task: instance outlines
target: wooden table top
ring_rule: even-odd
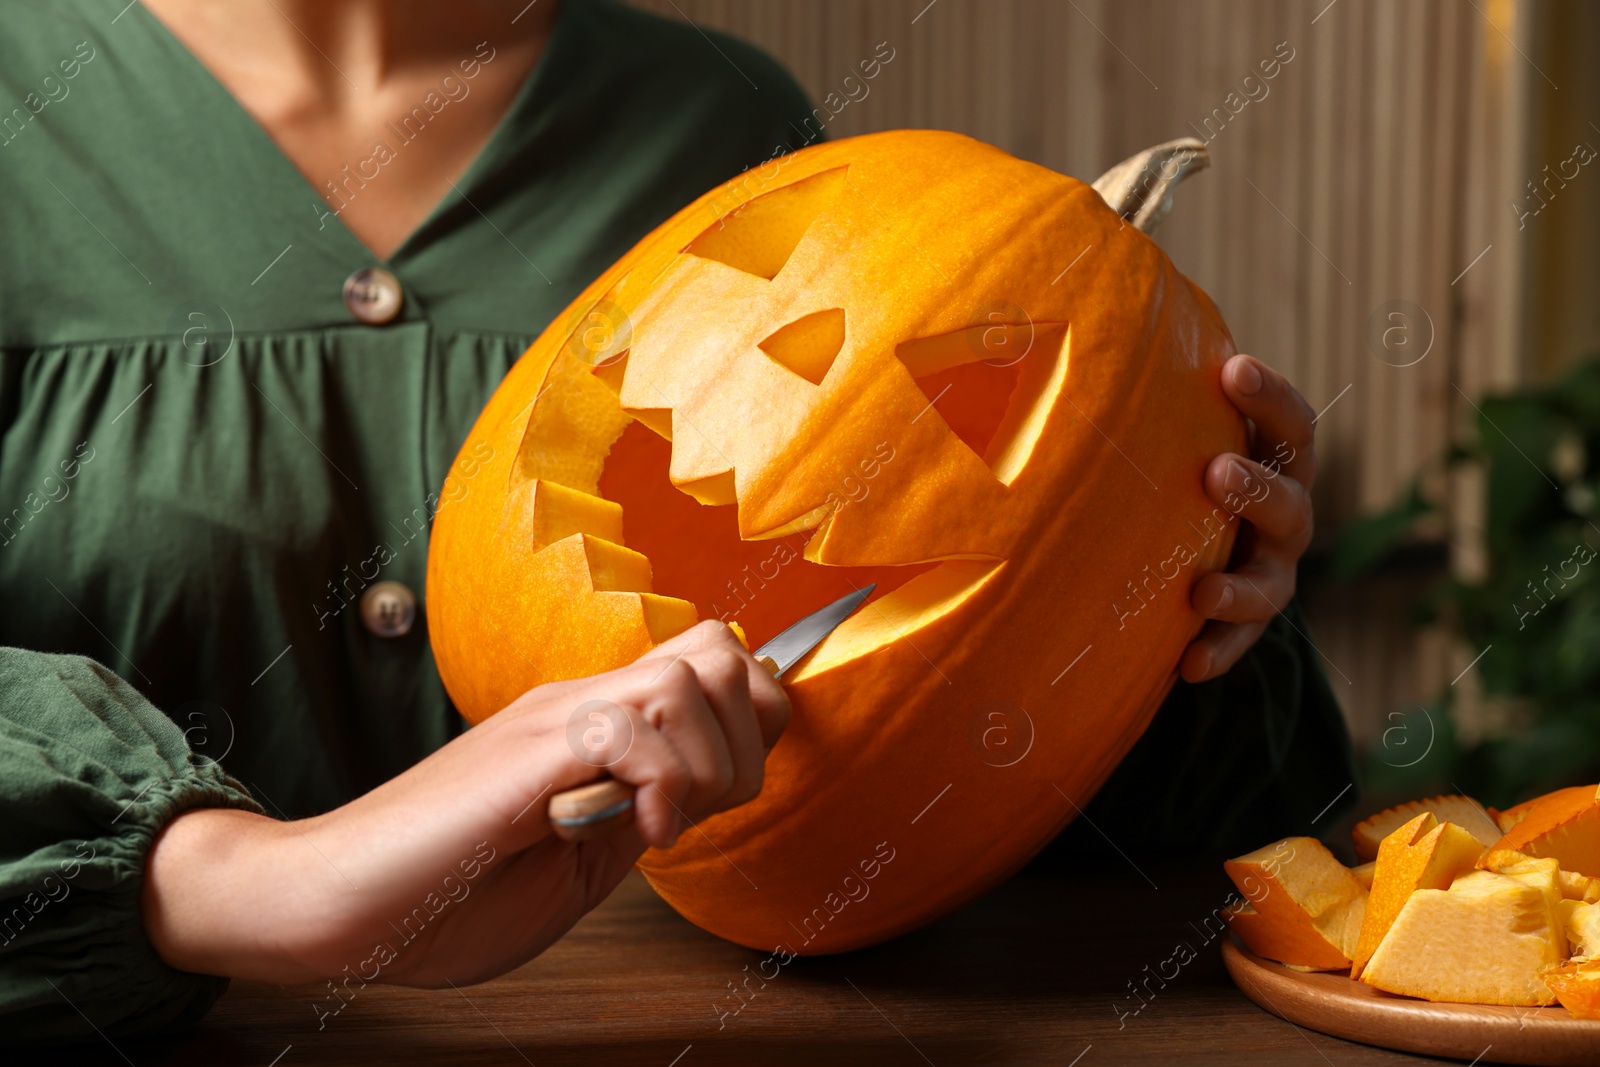
[[[345,1064],[643,1064],[652,1067],[705,1067],[712,1064],[883,1064],[1035,1063],[1071,1066],[1188,1064],[1350,1067],[1439,1062],[1339,1040],[1295,1027],[1257,1008],[1230,983],[1206,917],[1227,900],[1229,885],[1218,871],[1147,871],[1155,884],[1125,865],[1088,874],[1028,870],[961,913],[887,945],[838,957],[792,960],[763,985],[757,966],[769,956],[720,941],[679,918],[636,874],[549,952],[507,976],[480,986],[430,991],[368,986],[319,1029],[315,1004],[327,989],[236,983],[207,1018],[179,1038],[74,1048],[72,1062],[120,1064]]]

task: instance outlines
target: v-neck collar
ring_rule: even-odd
[[[386,258],[378,256],[329,206],[327,213],[328,227],[365,260],[393,268],[414,257],[420,245],[442,216],[457,208],[462,202],[471,203],[470,193],[515,147],[514,140],[525,124],[525,113],[539,104],[546,96],[546,85],[562,67],[556,57],[573,44],[587,0],[561,0],[546,46],[489,135],[460,176]],[[253,134],[259,153],[287,173],[285,182],[299,187],[316,205],[328,203],[260,123],[206,65],[153,14],[141,6],[136,16],[146,21],[151,31],[184,62],[213,95],[220,98],[221,107],[238,117]]]

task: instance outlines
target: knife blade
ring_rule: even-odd
[[[612,779],[606,779],[557,794],[549,802],[548,815],[553,831],[564,840],[580,841],[597,839],[633,823],[635,817],[634,786]],[[775,678],[779,678],[814,649],[863,603],[876,588],[873,582],[802,618],[762,645],[754,654],[757,661]]]
[[[813,649],[859,607],[875,589],[874,582],[843,597],[804,617],[765,643],[754,653],[755,657],[775,678],[779,678]]]

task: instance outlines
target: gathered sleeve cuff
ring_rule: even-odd
[[[0,648],[0,888],[0,1042],[35,1043],[94,1040],[94,1029],[108,1036],[146,1034],[181,1026],[201,1017],[228,986],[225,978],[176,971],[158,958],[145,933],[140,905],[146,860],[154,839],[176,815],[198,806],[263,810],[214,760],[192,753],[181,730],[123,679],[91,659]]]

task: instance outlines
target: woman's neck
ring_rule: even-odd
[[[211,47],[235,52],[234,66],[275,73],[289,83],[318,89],[324,100],[380,89],[386,82],[420,68],[431,70],[471,55],[476,45],[487,40],[497,51],[547,37],[559,0],[475,0],[259,0],[144,0],[144,6],[186,43],[203,38]]]
[[[542,54],[554,23],[558,0],[258,0],[144,0],[146,6],[250,114],[339,219],[380,259],[387,259],[452,188],[491,137]]]

